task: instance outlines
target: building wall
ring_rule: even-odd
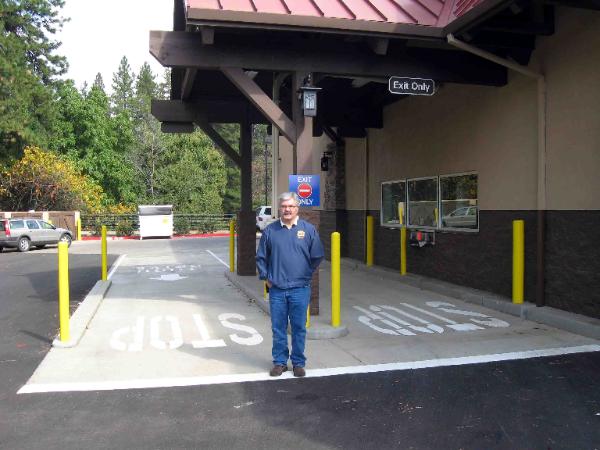
[[[500,88],[449,84],[442,86],[434,96],[404,98],[384,110],[384,129],[370,130],[366,139],[346,141],[346,177],[347,208],[343,214],[346,233],[355,242],[364,242],[364,217],[368,210],[379,221],[381,181],[473,171],[478,173],[478,199],[480,210],[480,231],[476,233],[437,232],[435,247],[408,248],[408,271],[510,296],[511,288],[512,220],[526,220],[526,301],[535,301],[536,259],[538,133],[537,118],[537,84],[535,80],[510,71],[508,85]],[[548,305],[600,318],[600,252],[594,244],[600,241],[600,176],[600,39],[600,13],[557,7],[555,36],[538,38],[530,69],[544,71],[547,82],[547,161],[546,284],[546,301]],[[399,230],[376,226],[375,264],[393,268],[399,267]],[[346,248],[346,256],[364,260],[364,244],[362,251],[356,246]]]

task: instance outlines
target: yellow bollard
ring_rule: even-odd
[[[229,225],[230,235],[229,250],[230,272],[233,273],[235,269],[235,221],[231,220]]]
[[[525,248],[524,237],[524,220],[513,220],[513,273],[512,280],[513,284],[512,289],[512,301],[516,304],[522,304],[524,300],[524,252]]]
[[[81,220],[79,217],[76,222],[76,237],[77,241],[81,241],[82,239],[82,235]]]
[[[101,280],[106,282],[107,278],[107,233],[106,226],[102,224],[101,233]]]
[[[366,264],[368,267],[373,265],[373,259],[374,249],[373,245],[374,235],[374,221],[373,216],[368,215],[366,218]]]
[[[406,261],[407,253],[406,255],[407,243],[407,231],[405,226],[400,229],[400,275],[406,275]]]
[[[439,215],[438,208],[436,208],[434,209],[435,225],[433,225],[437,227],[439,223]]]
[[[310,326],[310,304],[307,309],[306,324],[306,328],[309,328]]]
[[[58,246],[58,290],[59,296],[58,300],[59,304],[59,333],[60,341],[63,342],[69,341],[70,337],[70,325],[69,320],[70,316],[69,305],[69,274],[68,251],[68,244],[65,242],[59,242]]]
[[[341,299],[340,292],[340,232],[333,232],[331,235],[331,307],[331,325],[334,327],[340,327],[340,303]]]

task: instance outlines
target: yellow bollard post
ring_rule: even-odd
[[[340,303],[341,299],[340,292],[340,232],[333,232],[331,235],[331,307],[331,325],[334,327],[339,327],[341,322],[340,317]]]
[[[77,241],[81,241],[82,239],[82,235],[81,220],[79,217],[76,222],[76,237]]]
[[[406,227],[401,227],[400,232],[400,275],[406,275],[406,263],[407,255],[406,251],[407,247],[407,232]]]
[[[368,267],[373,265],[373,259],[374,249],[373,245],[374,235],[374,221],[373,216],[368,215],[366,218],[366,264]]]
[[[107,278],[107,233],[106,226],[102,224],[101,233],[101,280],[106,282]]]
[[[64,242],[60,242],[58,246],[58,292],[59,296],[58,300],[59,304],[59,337],[61,342],[69,341],[70,337],[70,325],[69,321],[70,317],[69,304],[69,274],[68,251],[68,244]]]
[[[310,304],[307,309],[306,324],[306,328],[309,328],[310,326]]]
[[[230,272],[233,273],[235,269],[235,221],[231,219],[229,226],[230,233],[229,252]]]
[[[434,214],[435,226],[437,227],[439,223],[439,215],[438,208],[435,208],[434,210]]]
[[[516,304],[522,304],[524,300],[524,252],[525,248],[524,237],[524,220],[513,220],[513,272],[512,280],[513,284],[512,289],[512,301]]]

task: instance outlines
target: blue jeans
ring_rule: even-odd
[[[272,348],[273,363],[276,365],[287,365],[288,358],[290,358],[294,367],[304,367],[306,360],[304,354],[306,335],[306,326],[307,310],[310,300],[311,290],[310,286],[286,289],[280,289],[274,286],[269,289],[270,309],[273,341]],[[288,317],[291,328],[292,346],[291,356],[289,352],[287,336]]]

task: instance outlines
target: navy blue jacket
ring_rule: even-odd
[[[281,289],[300,287],[309,285],[313,274],[324,257],[324,249],[318,234],[314,226],[306,221],[299,218],[297,224],[288,229],[278,220],[272,223],[263,231],[257,251],[256,260],[260,280],[268,280],[275,286]]]

